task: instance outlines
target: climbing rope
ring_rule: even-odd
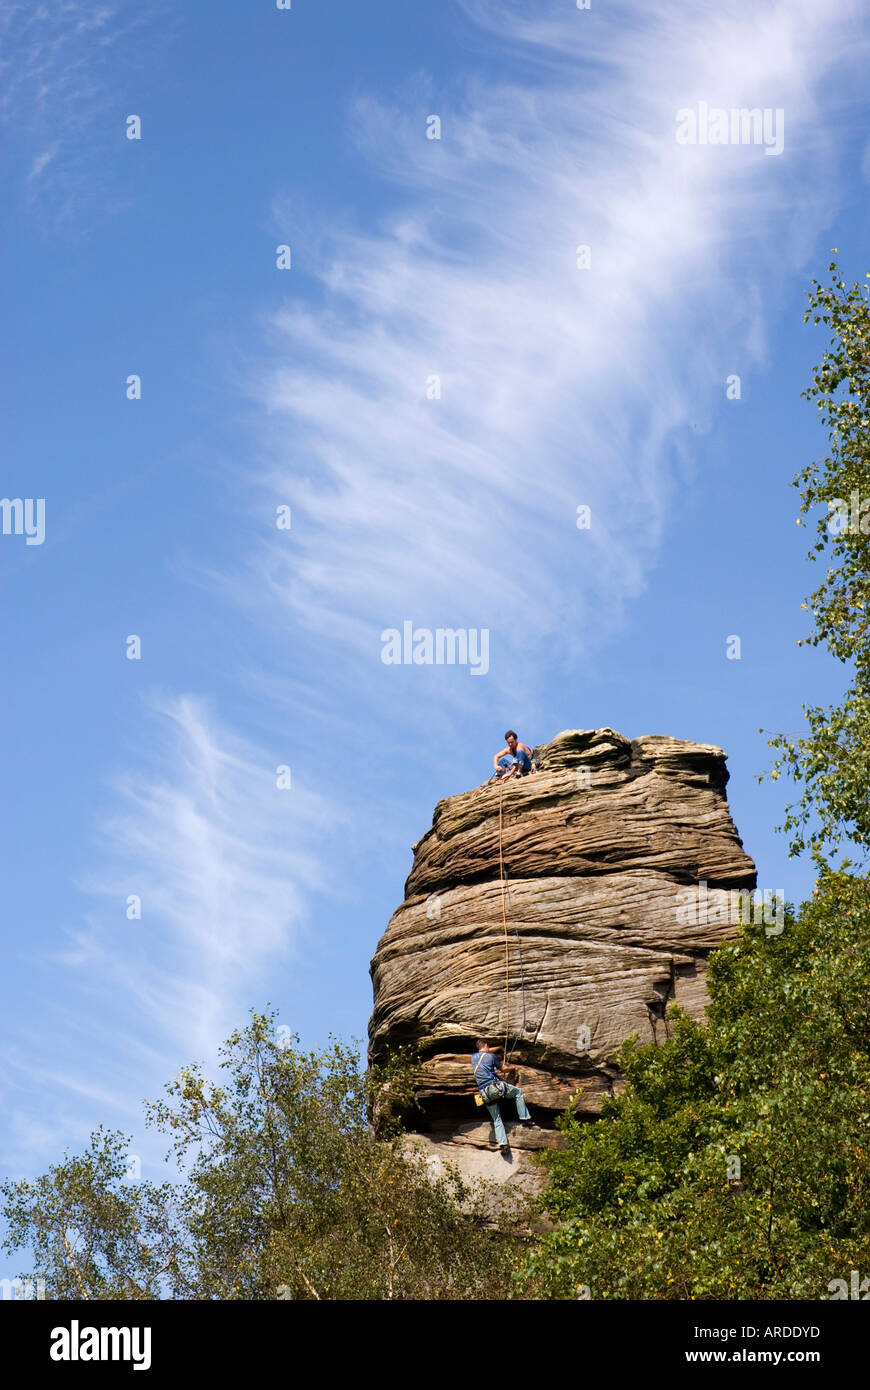
[[[510,1001],[509,984],[510,980],[509,937],[507,922],[507,913],[509,912],[517,943],[519,961],[523,1018],[520,1032],[527,1025],[524,970],[520,937],[513,911],[503,851],[503,791],[504,779],[499,780],[499,809],[498,832],[502,914],[505,946],[505,987],[506,1009],[505,1040],[505,1066],[507,1066],[520,1036],[519,1032],[515,1035],[513,1044],[508,1051],[508,1045],[510,1034]]]
[[[519,961],[522,1007],[522,1031],[526,1030],[528,1026],[525,986],[524,971],[520,934],[514,917],[510,892],[509,879],[505,868],[504,880],[505,882],[508,910],[516,939]],[[514,1041],[507,1056],[505,1066],[509,1063],[510,1057],[515,1049],[520,1035],[519,1031],[514,1037]]]
[[[503,838],[503,797],[504,777],[499,782],[499,816],[498,823],[499,861],[501,892],[501,901],[505,948],[505,987],[506,1009],[505,1040],[505,1065],[507,1065],[510,1013],[509,984],[509,940],[506,910],[506,887],[504,873]]]

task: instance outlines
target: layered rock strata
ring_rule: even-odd
[[[503,784],[490,783],[437,803],[431,829],[416,844],[403,902],[388,924],[371,964],[375,1006],[370,1025],[370,1057],[375,1062],[404,1041],[421,1045],[424,1063],[417,1080],[420,1140],[432,1159],[450,1158],[467,1172],[528,1180],[528,1148],[558,1142],[553,1120],[579,1089],[578,1112],[592,1119],[619,1080],[614,1054],[631,1033],[648,1042],[664,1036],[666,1006],[673,999],[695,1017],[706,1007],[705,970],[707,953],[733,932],[730,891],[753,889],[757,878],[728,811],[724,752],[719,748],[656,735],[630,740],[608,729],[567,731],[534,751],[539,773]],[[513,1163],[492,1152],[489,1118],[473,1106],[474,1085],[468,1058],[476,1036],[507,1044],[511,1064],[541,1129],[512,1137]]]

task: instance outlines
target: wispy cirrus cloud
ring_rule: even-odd
[[[209,1052],[260,992],[265,966],[292,955],[307,918],[307,894],[325,887],[318,846],[336,832],[340,816],[320,793],[294,785],[278,787],[280,761],[219,721],[205,702],[187,695],[151,702],[157,738],[149,764],[114,781],[118,810],[101,825],[100,841],[108,866],[83,886],[111,900],[114,914],[125,924],[121,941],[117,930],[85,934],[73,942],[68,965],[100,956],[99,977],[123,988],[132,1004],[166,1037],[199,1055]],[[124,919],[124,904],[131,893],[141,898],[142,921]]]
[[[295,200],[278,198],[273,219],[277,239],[293,241],[296,270],[317,280],[317,302],[291,296],[268,324],[270,361],[255,372],[250,392],[263,413],[261,482],[267,495],[294,504],[294,533],[264,545],[252,565],[251,595],[268,590],[300,629],[357,665],[377,658],[379,630],[408,615],[421,623],[490,627],[505,661],[492,672],[516,689],[517,657],[559,648],[574,653],[618,627],[626,603],[641,591],[660,551],[673,489],[694,472],[691,427],[705,428],[730,371],[749,372],[765,360],[765,314],[789,270],[802,262],[838,199],[837,130],[867,43],[856,43],[852,10],[809,2],[721,6],[696,0],[662,8],[627,2],[603,11],[469,2],[465,8],[494,46],[526,59],[525,74],[509,82],[482,75],[461,89],[437,92],[425,77],[388,106],[370,97],[358,101],[350,120],[363,155],[397,188],[394,211],[373,228],[341,224],[314,238],[296,217]],[[675,112],[702,99],[714,105],[784,107],[787,145],[778,159],[755,147],[686,148],[675,141]],[[580,536],[574,523],[578,504],[592,506],[593,528]],[[427,114],[442,115],[442,139],[426,140]],[[590,269],[577,268],[580,245],[589,246]],[[441,399],[427,399],[427,384],[438,376]]]
[[[65,1144],[79,1143],[98,1120],[136,1129],[143,1095],[155,1095],[181,1063],[197,1060],[213,1067],[220,1042],[243,1022],[251,1006],[263,1006],[305,942],[313,897],[329,890],[326,870],[333,838],[342,831],[344,812],[292,777],[289,789],[277,787],[277,753],[235,733],[203,699],[188,695],[154,696],[147,701],[147,742],[110,784],[115,807],[99,825],[96,838],[100,867],[81,878],[79,885],[96,903],[83,923],[65,930],[60,946],[41,956],[39,979],[47,990],[53,970],[62,984],[49,1020],[39,1007],[30,1033],[21,1033],[7,1053],[2,1090],[9,1134],[5,1159],[12,1167],[27,1160],[26,1145],[44,1131]],[[141,915],[127,916],[133,894]]]
[[[22,152],[24,184],[29,200],[43,211],[52,224],[122,204],[105,167],[112,148],[118,151],[124,113],[117,104],[152,49],[155,21],[167,17],[164,4],[141,6],[134,0],[114,0],[93,4],[80,0],[30,4],[11,0],[0,7],[0,121],[12,149]]]

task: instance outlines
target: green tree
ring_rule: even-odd
[[[47,1297],[55,1299],[151,1299],[160,1296],[162,1281],[170,1269],[176,1244],[172,1186],[126,1182],[129,1145],[124,1135],[99,1129],[93,1133],[85,1153],[69,1157],[33,1182],[4,1183],[0,1188],[8,1230],[3,1247],[10,1253],[30,1247],[34,1253],[36,1274],[45,1280]],[[21,1277],[33,1278],[32,1270]]]
[[[499,1297],[508,1287],[521,1233],[520,1213],[496,1212],[452,1171],[434,1175],[402,1131],[396,1115],[411,1098],[410,1059],[396,1056],[385,1070],[365,1074],[354,1049],[336,1041],[320,1053],[278,1043],[273,1018],[255,1013],[250,1024],[230,1037],[222,1050],[225,1084],[208,1081],[197,1066],[186,1068],[167,1086],[165,1099],[148,1107],[149,1122],[168,1136],[186,1175],[179,1184],[122,1186],[127,1150],[123,1136],[96,1135],[87,1155],[70,1160],[34,1183],[4,1184],[9,1250],[33,1248],[37,1273],[52,1296],[79,1298],[163,1297],[197,1299],[450,1299],[468,1296],[485,1281],[490,1297]],[[82,1253],[70,1258],[70,1227],[83,1234]],[[377,1101],[380,1138],[374,1138],[366,1113]]]
[[[529,1254],[516,1283],[519,1296],[576,1298],[585,1285],[593,1298],[763,1299],[829,1297],[828,1283],[854,1269],[870,1269],[870,889],[862,878],[828,873],[813,898],[777,937],[754,925],[710,957],[710,1009],[706,1026],[672,1009],[673,1034],[660,1046],[624,1045],[618,1060],[627,1080],[623,1093],[606,1102],[598,1124],[564,1118],[565,1150],[545,1158],[553,1183],[545,1204],[560,1224]]]
[[[817,862],[846,842],[865,852],[870,848],[870,534],[870,308],[867,285],[846,285],[835,259],[829,266],[831,284],[813,283],[805,318],[830,329],[830,341],[804,398],[814,402],[829,439],[827,454],[801,470],[793,481],[801,496],[799,523],[820,505],[826,509],[816,520],[816,540],[808,555],[813,560],[827,551],[829,563],[825,577],[802,607],[811,611],[813,627],[801,644],[822,645],[851,669],[853,678],[839,706],[803,706],[808,732],[797,738],[779,735],[769,741],[779,754],[770,775],[789,774],[800,786],[799,800],[788,807],[782,828],[790,837],[791,855],[809,848]]]

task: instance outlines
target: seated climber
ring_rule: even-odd
[[[507,779],[514,776],[523,776],[537,771],[528,746],[518,741],[517,735],[512,729],[505,733],[506,747],[494,756],[493,761],[495,771],[491,780]]]
[[[471,1062],[478,1088],[493,1122],[496,1143],[503,1153],[510,1151],[505,1129],[498,1105],[499,1099],[510,1098],[515,1101],[519,1123],[526,1127],[532,1127],[533,1123],[522,1092],[518,1087],[507,1083],[497,1075],[500,1065],[499,1054],[491,1050],[486,1039],[477,1039],[477,1052],[471,1055]]]

